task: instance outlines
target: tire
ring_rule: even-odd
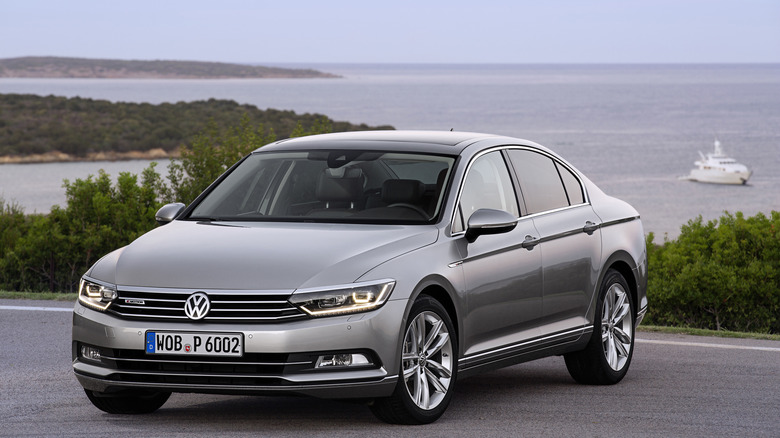
[[[618,383],[627,373],[633,353],[634,345],[634,329],[635,305],[626,280],[617,270],[609,269],[606,274],[601,287],[597,304],[593,331],[590,341],[584,350],[564,355],[566,366],[571,376],[579,383],[586,384],[606,385]]]
[[[106,394],[85,389],[85,393],[94,406],[103,411],[112,414],[144,414],[153,412],[160,408],[168,399],[172,393],[166,392],[135,392],[131,394],[123,395]]]
[[[404,336],[400,348],[401,363],[399,379],[394,392],[390,397],[375,400],[371,407],[373,414],[385,422],[397,424],[427,424],[436,421],[445,411],[453,395],[457,372],[457,335],[448,313],[438,301],[428,296],[421,296],[413,303],[404,331]]]

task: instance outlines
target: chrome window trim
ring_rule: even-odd
[[[576,171],[567,163],[547,152],[530,146],[514,145],[501,145],[486,149],[480,152],[473,157],[468,164],[465,172],[459,183],[458,193],[451,217],[450,226],[450,237],[459,237],[466,234],[466,224],[464,223],[464,231],[452,232],[455,227],[455,222],[458,217],[458,211],[462,195],[463,186],[473,165],[476,160],[484,155],[495,151],[512,150],[524,150],[544,155],[571,172],[579,184],[583,194],[584,202],[554,209],[520,216],[516,219],[519,221],[525,218],[534,218],[543,215],[557,212],[588,205],[591,205],[589,194],[585,185],[578,172]],[[511,163],[507,163],[505,159],[506,166],[511,166]],[[517,194],[515,190],[515,198],[517,203]],[[520,211],[519,204],[518,211]]]
[[[589,204],[579,204],[556,208],[557,209],[548,210],[523,216],[523,217],[528,218],[534,218],[549,214],[553,214],[559,212],[568,210],[576,208],[580,208],[584,206],[589,206]]]
[[[479,152],[470,160],[463,175],[459,183],[458,192],[451,217],[450,226],[450,233],[451,237],[465,235],[467,224],[463,218],[460,220],[464,220],[464,230],[456,232],[452,232],[455,226],[455,222],[458,215],[457,211],[460,207],[461,198],[463,193],[463,187],[474,164],[481,157],[489,153],[506,149],[506,144],[489,148]],[[514,195],[515,203],[517,207],[517,211],[520,212],[521,210],[517,200],[518,196],[513,183],[512,188]],[[502,156],[505,166],[509,165]],[[519,216],[515,219],[520,220],[522,216]],[[507,167],[507,172],[509,172],[509,168]],[[512,178],[510,173],[510,179]]]

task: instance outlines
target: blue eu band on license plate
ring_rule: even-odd
[[[146,335],[145,350],[147,354],[191,355],[196,356],[243,356],[243,335],[234,333],[167,332],[147,331]]]

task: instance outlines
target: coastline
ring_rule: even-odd
[[[213,80],[228,79],[342,79],[344,76],[324,72],[294,74],[290,73],[271,73],[260,75],[202,75],[178,73],[173,73],[117,71],[111,71],[96,73],[89,71],[69,71],[65,72],[53,71],[35,71],[8,70],[0,72],[0,78],[17,79],[161,79],[170,80],[193,79]]]
[[[142,78],[165,79],[216,79],[239,78],[338,78],[338,75],[307,68],[287,68],[256,65],[194,61],[102,59],[44,56],[28,56],[22,57],[0,59],[0,77],[17,78],[100,78],[123,79],[127,78],[138,79]]]
[[[0,165],[5,164],[31,164],[52,163],[75,162],[116,161],[143,160],[152,160],[177,158],[181,155],[178,149],[171,151],[166,151],[160,148],[156,148],[145,151],[137,151],[119,152],[115,151],[97,152],[88,153],[84,156],[78,156],[57,151],[53,151],[41,154],[0,156]]]

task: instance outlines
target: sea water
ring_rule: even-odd
[[[780,209],[780,64],[757,65],[479,65],[325,64],[306,66],[341,75],[341,79],[246,79],[206,80],[102,79],[0,79],[0,93],[25,93],[151,103],[220,99],[229,99],[266,108],[325,114],[332,119],[372,125],[392,125],[398,129],[424,129],[486,132],[529,139],[554,149],[608,193],[630,202],[640,212],[646,230],[676,238],[681,225],[701,214],[707,220],[718,218],[724,211],[741,211],[748,215]],[[83,178],[103,168],[113,176],[124,170],[139,174],[148,162],[0,165],[0,195],[7,201],[17,201],[28,212],[47,212],[52,205],[66,202],[61,180]],[[710,151],[717,135],[726,153],[753,169],[754,174],[747,186],[720,186],[677,180],[688,173],[699,153]],[[157,167],[165,175],[166,162]]]

